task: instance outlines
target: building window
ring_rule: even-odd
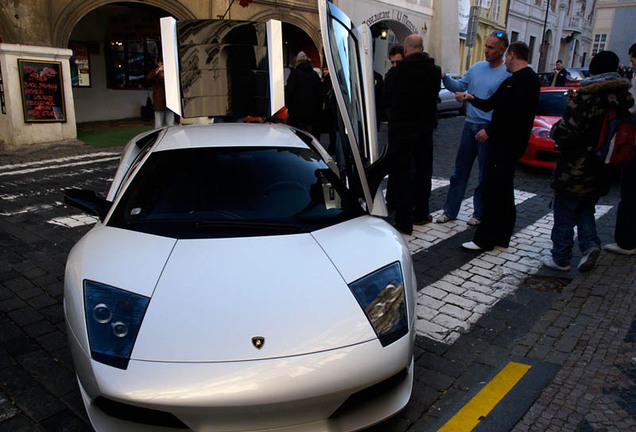
[[[528,63],[532,63],[535,44],[536,38],[535,36],[530,36],[528,45],[529,47]]]
[[[513,31],[511,33],[511,37],[510,42],[512,43],[518,41],[519,37],[519,32]]]
[[[605,50],[606,45],[607,41],[607,34],[595,34],[594,37],[593,47],[592,52],[592,56],[593,56],[599,52]]]
[[[501,9],[501,0],[493,0],[492,11],[492,20],[497,21],[499,21],[500,17]]]

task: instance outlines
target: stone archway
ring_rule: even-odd
[[[265,22],[271,19],[278,20],[282,22],[294,25],[306,33],[312,40],[319,52],[322,52],[322,41],[320,33],[320,29],[318,24],[318,15],[317,8],[314,13],[308,12],[304,14],[299,13],[295,14],[291,14],[288,10],[279,9],[264,10],[259,12],[250,17],[251,20],[259,22]]]
[[[57,17],[53,25],[53,45],[59,47],[67,47],[69,38],[74,28],[81,19],[90,12],[102,6],[114,3],[122,3],[112,0],[71,0],[64,8]],[[188,19],[196,19],[195,14],[179,2],[174,0],[152,0],[148,1],[134,0],[128,0],[127,3],[138,3],[157,7],[162,9],[179,19],[183,20]]]

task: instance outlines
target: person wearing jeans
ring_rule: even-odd
[[[574,227],[577,227],[579,249],[583,255],[593,250],[596,256],[600,250],[601,241],[597,233],[595,218],[595,206],[598,201],[599,197],[595,196],[583,197],[576,197],[560,194],[556,194],[553,201],[553,207],[554,223],[551,235],[553,246],[551,250],[551,255],[554,263],[561,268],[568,268],[572,257],[572,251],[574,244]]]
[[[483,216],[482,187],[485,173],[488,143],[478,141],[475,137],[479,131],[488,126],[491,120],[492,113],[481,110],[469,104],[466,107],[466,118],[455,163],[455,169],[450,179],[450,187],[443,208],[443,214],[436,219],[436,223],[443,223],[456,219],[464,196],[474,160],[478,157],[479,173],[479,184],[475,190],[473,199],[474,209],[472,217],[468,222],[471,226],[479,224]],[[447,75],[443,77],[444,86],[451,92],[467,92],[486,99],[496,92],[499,86],[510,74],[506,69],[503,58],[505,52],[508,45],[508,39],[505,32],[495,31],[487,39],[485,45],[485,61],[479,62],[472,66],[461,79],[456,80]]]
[[[594,268],[600,253],[600,240],[597,235],[594,214],[596,204],[599,198],[608,192],[610,181],[610,177],[602,159],[596,155],[595,150],[600,137],[603,120],[608,110],[613,109],[625,114],[635,101],[629,92],[629,82],[621,77],[617,72],[619,61],[618,55],[610,51],[601,51],[594,56],[589,67],[591,77],[584,79],[577,91],[571,91],[568,96],[568,104],[562,118],[552,128],[550,135],[555,141],[555,147],[560,151],[553,174],[551,185],[555,192],[554,205],[554,223],[551,236],[553,244],[551,255],[542,258],[542,263],[551,269],[565,271],[569,270],[574,242],[574,226],[576,226],[579,239],[579,246],[583,255],[578,265],[578,271],[588,271]]]

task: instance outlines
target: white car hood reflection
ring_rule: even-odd
[[[151,300],[132,354],[132,360],[175,362],[226,362],[283,357],[330,350],[371,340],[376,337],[366,317],[332,262],[311,234],[243,238],[179,240],[166,264]],[[265,341],[262,349],[257,349],[251,340],[255,337],[263,337]]]

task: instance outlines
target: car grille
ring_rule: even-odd
[[[175,416],[170,413],[151,409],[138,407],[114,401],[110,399],[102,397],[97,397],[93,403],[95,407],[99,408],[107,415],[127,421],[153,426],[168,427],[178,429],[188,429],[188,427]]]
[[[408,374],[407,368],[392,376],[372,386],[357,392],[348,397],[345,401],[330,417],[330,419],[335,419],[345,416],[356,409],[361,404],[389,392],[400,385],[407,378]]]

